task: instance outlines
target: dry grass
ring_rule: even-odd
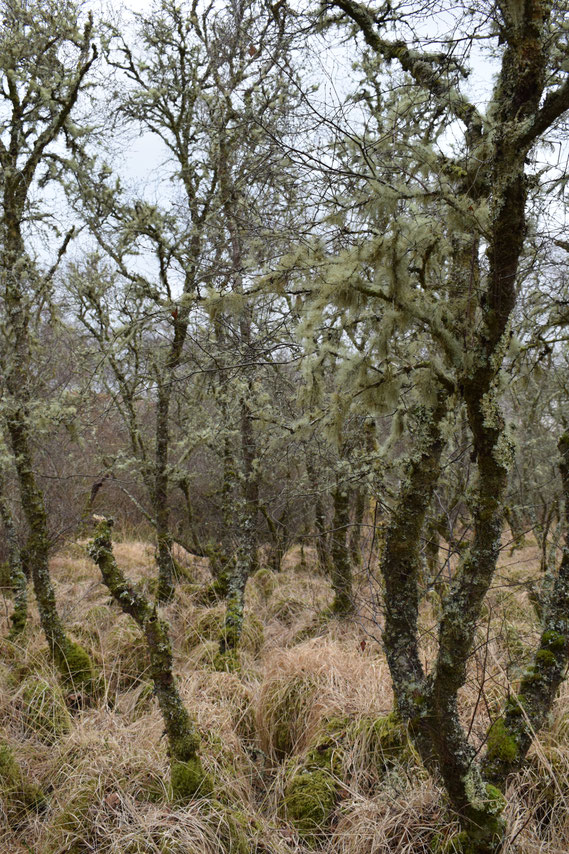
[[[216,799],[197,801],[184,809],[174,809],[168,799],[168,761],[162,723],[148,678],[146,652],[137,628],[112,603],[81,543],[67,546],[51,563],[60,609],[74,636],[89,650],[100,672],[99,690],[90,706],[79,709],[59,689],[34,607],[29,628],[18,644],[0,641],[0,734],[10,745],[27,779],[44,788],[45,810],[31,813],[15,828],[0,820],[0,854],[86,854],[93,851],[109,854],[310,854],[315,845],[330,854],[421,854],[449,840],[457,830],[440,791],[409,751],[386,763],[371,724],[392,709],[392,695],[387,667],[379,645],[382,616],[375,612],[365,571],[359,575],[360,614],[347,624],[321,616],[332,600],[328,580],[313,572],[315,555],[305,548],[306,569],[300,567],[300,549],[291,550],[279,575],[260,574],[249,583],[245,640],[239,675],[213,671],[223,605],[200,607],[196,585],[208,583],[206,562],[178,552],[195,584],[180,583],[176,601],[163,610],[169,620],[181,693],[201,732],[204,763],[216,780]],[[529,586],[538,570],[537,546],[529,542],[513,555],[505,548],[479,631],[479,645],[469,664],[468,681],[459,698],[463,720],[477,742],[482,745],[489,722],[499,715],[508,686],[517,678],[536,641],[538,627]],[[569,849],[569,690],[565,689],[557,700],[550,729],[536,740],[527,768],[511,782],[508,794],[509,837],[505,850],[511,854],[565,854]],[[330,737],[337,750],[337,798],[329,823],[318,840],[304,837],[288,819],[282,805],[291,773],[305,762],[318,738],[336,718],[338,731]],[[150,591],[155,572],[153,546],[125,541],[116,543],[116,558],[135,582]],[[47,687],[38,692],[40,708],[49,717],[35,729],[30,703],[32,679],[54,690],[55,701],[68,706],[69,726],[51,727]],[[436,650],[435,626],[440,603],[433,594],[421,610],[422,651],[427,662]],[[7,635],[11,603],[6,599],[0,613],[0,634]]]

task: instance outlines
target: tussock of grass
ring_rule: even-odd
[[[291,649],[276,652],[268,659],[257,702],[257,726],[263,749],[275,760],[279,760],[293,752],[301,751],[309,742],[321,718],[326,714],[356,714],[357,710],[365,708],[368,714],[376,710],[378,716],[391,706],[391,692],[385,676],[385,665],[383,661],[374,661],[357,654],[358,647],[354,644],[353,650],[349,651],[337,642],[318,639],[305,642]]]
[[[421,786],[410,786],[401,781],[399,785],[387,786],[375,797],[355,796],[348,792],[341,807],[329,854],[415,854],[433,854],[437,849],[444,850],[443,844],[458,832],[458,827],[451,821],[443,806],[444,802],[442,793],[426,780]]]

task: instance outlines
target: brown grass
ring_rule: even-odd
[[[216,801],[196,801],[183,810],[173,808],[168,799],[168,760],[162,724],[146,671],[146,653],[137,628],[112,603],[81,543],[69,545],[51,561],[60,610],[73,635],[88,648],[100,671],[99,690],[89,707],[71,710],[71,728],[51,740],[31,731],[22,702],[26,680],[38,676],[58,689],[33,604],[29,629],[17,644],[0,641],[0,735],[8,741],[28,779],[43,786],[47,807],[15,829],[0,820],[0,854],[85,854],[94,850],[106,854],[250,854],[309,854],[314,848],[287,819],[282,804],[290,769],[302,763],[319,732],[334,716],[356,724],[387,714],[393,706],[387,666],[380,647],[382,615],[375,610],[365,572],[359,574],[359,615],[347,624],[321,616],[332,600],[328,579],[314,573],[315,556],[306,548],[307,570],[301,570],[299,549],[287,554],[283,571],[272,579],[253,579],[248,588],[247,621],[250,635],[241,655],[241,674],[218,673],[212,670],[223,606],[200,607],[195,585],[180,583],[176,601],[163,610],[169,620],[181,693],[201,732],[204,763],[216,779]],[[366,735],[343,743],[339,797],[329,826],[320,841],[326,854],[418,854],[451,837],[457,829],[441,791],[410,755],[386,771],[378,767]],[[528,590],[540,567],[536,545],[528,539],[524,548],[511,554],[506,545],[486,607],[460,702],[463,720],[481,746],[490,722],[500,714],[508,687],[517,679],[540,631]],[[569,690],[566,686],[557,700],[550,728],[535,741],[527,768],[511,782],[508,792],[509,835],[506,852],[556,854],[569,851]],[[150,590],[155,571],[153,545],[125,540],[116,544],[117,559],[136,583]],[[421,610],[422,652],[427,663],[436,651],[437,597],[431,594]],[[207,562],[179,552],[197,585],[208,583]],[[0,631],[5,638],[9,627],[10,601],[5,599],[0,614]]]

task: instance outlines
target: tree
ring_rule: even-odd
[[[57,611],[48,565],[49,547],[48,524],[45,503],[34,465],[34,377],[32,356],[34,323],[49,302],[52,277],[74,234],[73,227],[64,235],[40,201],[69,168],[69,162],[81,147],[86,130],[81,118],[80,99],[97,56],[91,15],[82,24],[77,6],[72,3],[5,1],[0,10],[2,17],[0,53],[1,92],[0,151],[2,206],[0,240],[0,284],[4,313],[1,344],[3,367],[3,415],[19,481],[22,506],[29,529],[27,553],[43,628],[52,655],[63,675],[81,682],[91,678],[91,664],[83,649],[68,639]],[[59,245],[49,264],[42,264],[37,256],[34,229],[49,229]]]

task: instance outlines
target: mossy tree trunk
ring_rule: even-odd
[[[333,496],[334,513],[331,540],[331,559],[330,572],[332,585],[334,592],[334,599],[331,610],[340,617],[345,617],[354,611],[354,602],[352,584],[352,575],[351,554],[348,544],[348,533],[350,529],[350,493],[348,485],[343,480],[337,480]]]
[[[22,507],[29,529],[27,554],[41,621],[51,654],[64,677],[83,683],[91,678],[91,663],[85,651],[68,639],[57,611],[49,570],[49,533],[44,497],[35,472],[33,456],[33,421],[30,404],[32,379],[30,333],[31,315],[37,304],[48,300],[50,282],[74,232],[73,228],[60,243],[54,264],[44,275],[35,265],[26,249],[22,230],[45,218],[45,211],[37,212],[38,194],[30,204],[30,196],[37,187],[37,175],[54,145],[65,135],[68,145],[80,147],[79,137],[85,129],[75,127],[70,120],[96,55],[96,48],[92,45],[93,21],[89,16],[81,32],[76,10],[71,5],[62,11],[50,2],[41,3],[11,4],[5,10],[5,26],[10,33],[10,50],[2,58],[1,74],[5,88],[5,112],[0,150],[2,213],[0,228],[0,289],[4,304],[2,347],[4,382],[4,416],[18,477]],[[30,93],[42,91],[46,97],[37,98]],[[26,107],[23,108],[22,93],[26,93]],[[42,175],[45,186],[49,179]]]
[[[158,615],[156,607],[130,584],[117,564],[113,554],[111,536],[112,520],[97,519],[95,536],[89,547],[89,555],[98,566],[105,584],[122,611],[133,618],[145,636],[150,662],[150,673],[162,715],[170,753],[172,794],[175,801],[186,802],[195,797],[208,795],[211,791],[211,780],[203,769],[199,753],[200,740],[194,723],[183,703],[174,679],[172,651],[167,624]]]
[[[24,630],[27,620],[27,606],[28,602],[27,591],[27,579],[23,570],[20,546],[10,506],[7,499],[4,473],[0,469],[0,518],[4,527],[8,550],[8,559],[10,574],[10,581],[13,599],[13,611],[11,617],[12,627],[9,634],[9,638],[15,638]]]
[[[156,558],[158,570],[158,588],[157,597],[159,601],[166,602],[172,599],[175,591],[174,579],[173,560],[171,552],[172,542],[169,526],[169,487],[168,458],[170,435],[169,414],[171,393],[169,379],[160,378],[158,385],[156,416],[156,427],[155,472],[153,496],[156,525],[156,539],[157,545]]]
[[[251,304],[245,300],[238,318],[238,339],[239,357],[247,366],[241,380],[243,388],[239,401],[240,469],[238,476],[241,488],[241,495],[237,503],[235,536],[237,543],[235,559],[229,577],[226,618],[220,639],[218,666],[234,668],[237,664],[236,653],[242,631],[246,584],[249,577],[258,567],[257,548],[257,519],[259,508],[259,481],[257,453],[257,439],[254,428],[252,405],[254,397],[254,364],[256,356],[253,338]],[[245,237],[240,220],[239,208],[242,201],[238,178],[233,173],[231,162],[229,137],[222,135],[219,148],[219,167],[220,185],[223,197],[223,213],[231,250],[231,286],[234,293],[243,298],[244,241]]]
[[[417,697],[424,689],[424,674],[419,655],[418,636],[418,619],[419,597],[418,582],[421,565],[420,547],[424,521],[440,472],[440,459],[445,444],[441,434],[441,423],[447,411],[447,390],[439,389],[435,408],[425,407],[416,413],[417,426],[413,437],[414,451],[403,480],[399,497],[387,528],[380,566],[385,585],[385,614],[384,645],[396,695],[399,712],[406,721],[415,718]]]
[[[328,545],[328,539],[326,527],[326,515],[322,498],[321,488],[318,481],[314,464],[309,451],[306,451],[306,469],[314,503],[314,521],[316,550],[320,571],[325,574],[328,574],[330,570],[330,557]]]
[[[361,547],[362,535],[362,530],[368,499],[368,491],[361,487],[357,487],[353,492],[354,499],[353,504],[353,515],[349,540],[349,548],[352,565],[357,567],[361,565],[362,561]]]

